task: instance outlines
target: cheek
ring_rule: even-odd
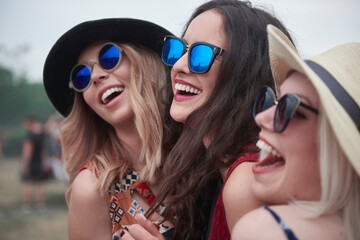
[[[289,157],[286,160],[286,181],[291,182],[289,192],[292,192],[294,197],[303,200],[317,200],[319,196],[321,188],[320,185],[320,179],[318,149],[316,134],[307,132],[309,133],[304,132],[308,137],[299,138],[297,143],[295,142],[292,146],[288,146],[288,149],[293,149],[287,153]]]
[[[96,94],[91,85],[90,87],[83,92],[83,97],[85,102],[91,109],[95,110],[97,98],[96,100]]]
[[[297,143],[298,147],[298,155],[301,155],[305,157],[305,156],[309,158],[313,158],[317,159],[318,157],[318,147],[317,130],[315,129],[312,131],[309,130],[311,129],[307,129],[303,131],[302,130],[299,140],[302,140]]]
[[[311,158],[318,157],[318,135],[317,137],[318,132],[315,121],[308,124],[293,121],[289,123],[288,127],[283,134],[285,135],[283,141],[281,141],[281,149],[284,149],[286,158],[294,158],[298,159],[305,158]]]
[[[217,77],[217,75],[215,74],[210,74],[210,71],[209,74],[204,75],[202,76],[198,76],[198,80],[201,82],[201,86],[204,96],[205,94],[206,99],[208,99],[214,90],[216,85]]]
[[[219,75],[219,70],[220,64],[217,62],[215,62],[212,66],[211,70],[209,72],[203,81],[204,84],[208,90],[208,92],[212,93],[215,88]]]
[[[170,74],[172,86],[173,91],[175,90],[173,89],[175,82],[174,84],[175,80],[175,72],[172,67],[171,72],[171,74]]]
[[[119,65],[112,73],[113,76],[117,79],[121,81],[125,86],[129,86],[130,85],[131,77],[131,65],[127,57],[125,56],[124,56]]]
[[[305,156],[300,159],[293,159],[295,164],[289,165],[289,170],[287,173],[287,182],[292,182],[292,184],[289,184],[290,187],[287,192],[291,192],[290,196],[296,199],[303,200],[315,200],[313,201],[319,200],[321,192],[321,186],[318,157],[316,156],[311,156],[305,157]]]
[[[91,105],[92,101],[92,97],[90,96],[92,96],[90,88],[89,88],[83,92],[83,97],[85,102],[91,107],[92,103]]]

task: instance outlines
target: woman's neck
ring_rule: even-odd
[[[143,168],[145,165],[145,160],[143,159],[139,160],[139,156],[141,149],[142,142],[136,127],[134,123],[131,124],[129,124],[125,127],[119,127],[115,128],[116,132],[121,144],[126,152],[127,156],[124,156],[128,158],[129,159],[126,159],[130,164],[133,169],[138,172],[141,172]]]

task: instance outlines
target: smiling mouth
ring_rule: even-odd
[[[186,96],[192,96],[200,94],[202,92],[201,90],[191,86],[183,84],[177,83],[176,83],[174,87],[174,88],[179,91],[177,92],[179,95]]]
[[[123,87],[114,87],[110,88],[102,94],[101,99],[102,103],[105,104],[109,103],[110,101],[118,96],[123,92],[125,88]]]
[[[273,169],[281,167],[285,165],[285,161],[278,151],[264,141],[262,140],[258,140],[257,144],[256,142],[257,147],[261,149],[259,163],[255,164],[255,168],[259,170],[264,170]]]

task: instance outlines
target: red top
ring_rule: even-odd
[[[223,197],[222,195],[224,187],[229,177],[235,168],[239,165],[244,162],[256,162],[258,159],[259,154],[257,153],[246,153],[235,161],[230,167],[225,179],[224,183],[220,191],[215,207],[212,218],[211,225],[210,234],[208,240],[230,240],[231,238],[226,219],[225,211],[223,201]]]

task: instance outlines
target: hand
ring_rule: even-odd
[[[161,234],[153,223],[145,218],[145,216],[141,214],[139,214],[138,220],[138,224],[134,224],[130,227],[129,232],[126,233],[122,238],[122,239],[127,240],[165,240],[165,239],[162,234]]]

